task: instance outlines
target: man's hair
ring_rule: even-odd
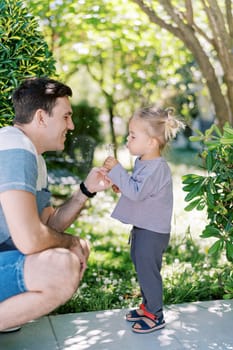
[[[41,109],[45,111],[50,115],[58,97],[72,96],[72,92],[71,88],[64,84],[58,81],[46,77],[34,78],[30,78],[24,81],[14,92],[12,97],[15,113],[15,117],[13,123],[27,124],[31,122],[36,111],[36,110]]]

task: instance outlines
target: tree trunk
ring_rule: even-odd
[[[175,36],[179,38],[192,53],[198,64],[206,83],[214,106],[217,119],[221,128],[227,120],[233,125],[233,54],[232,47],[233,37],[232,39],[233,28],[232,9],[231,0],[225,0],[225,4],[227,16],[226,22],[224,22],[224,17],[220,9],[216,0],[201,0],[209,22],[209,27],[212,38],[199,27],[195,22],[193,12],[192,0],[185,0],[185,11],[181,11],[172,4],[170,0],[157,0],[170,17],[171,21],[165,20],[158,15],[153,7],[153,0],[150,7],[144,0],[131,0],[135,3],[139,5],[143,12],[147,14],[151,22],[167,30]],[[209,59],[209,52],[206,52],[206,48],[202,46],[201,42],[199,39],[200,35],[209,44],[216,53],[220,64],[224,73],[223,78],[223,82],[220,82],[213,66]],[[224,94],[222,87],[224,82],[226,92]]]
[[[109,95],[107,97],[105,93],[105,95],[107,99],[107,107],[109,114],[109,122],[110,128],[111,142],[113,146],[114,156],[117,157],[117,144],[115,131],[114,126],[114,116],[113,107],[113,103],[110,102],[111,98]]]

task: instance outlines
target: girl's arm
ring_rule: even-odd
[[[138,174],[134,173],[130,175],[119,162],[109,171],[108,176],[111,180],[119,189],[122,194],[132,200],[142,200],[146,198],[151,195],[152,191],[154,192],[156,181],[154,177],[152,182],[151,171],[146,171],[149,170],[145,168]]]

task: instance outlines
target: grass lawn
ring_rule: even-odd
[[[213,257],[208,254],[208,249],[214,241],[210,239],[204,239],[199,237],[207,221],[205,211],[196,211],[188,212],[184,210],[186,204],[184,200],[185,194],[182,190],[181,178],[183,174],[204,172],[196,166],[199,162],[195,152],[176,150],[169,153],[167,157],[173,174],[174,190],[174,209],[170,244],[164,256],[162,272],[164,284],[164,305],[200,300],[220,299],[224,297],[233,298],[233,278],[232,265],[222,256]],[[91,243],[92,249],[87,270],[79,289],[70,301],[57,309],[55,313],[79,312],[129,307],[137,305],[140,301],[140,293],[133,265],[129,255],[128,239],[131,226],[125,225],[110,217],[111,213],[117,200],[118,196],[110,190],[100,193],[87,204],[80,217],[68,231],[73,234],[77,234],[88,239]],[[133,162],[123,151],[119,156],[120,161],[128,166]],[[96,162],[100,165],[102,154],[98,153],[95,157]]]

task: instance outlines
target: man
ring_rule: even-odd
[[[31,320],[47,314],[68,300],[77,289],[86,268],[89,251],[88,243],[78,237],[66,234],[65,231],[78,216],[88,198],[94,196],[96,192],[107,189],[110,185],[100,168],[92,169],[78,191],[74,193],[72,197],[60,207],[55,210],[50,204],[50,194],[47,188],[47,170],[42,154],[47,151],[58,150],[63,150],[67,132],[74,129],[72,118],[72,111],[69,98],[73,94],[69,87],[57,81],[47,78],[33,78],[27,80],[16,89],[13,95],[13,101],[15,112],[14,126],[10,126],[0,129],[0,331],[6,331],[10,328],[22,325]]]

